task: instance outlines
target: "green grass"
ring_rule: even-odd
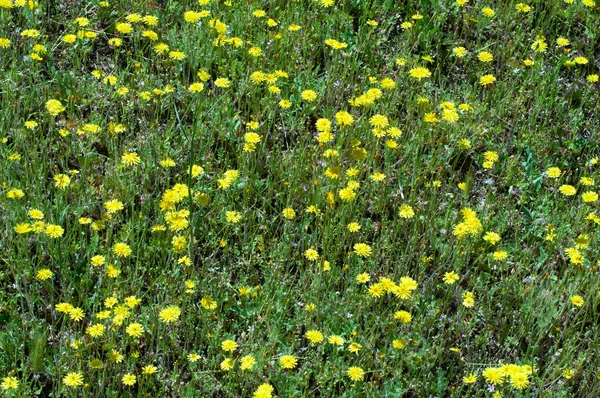
[[[600,150],[598,108],[599,5],[534,0],[529,12],[517,12],[517,2],[471,1],[460,7],[455,1],[328,1],[207,2],[203,6],[194,1],[27,2],[0,0],[0,181],[0,248],[0,391],[7,396],[399,397],[571,397],[600,395],[599,351],[598,224],[593,218],[599,201],[583,201],[582,193],[596,191]],[[464,208],[473,209],[481,226],[462,238],[455,233]],[[159,19],[131,23],[131,33],[120,33],[116,27],[134,13]],[[184,21],[186,11],[211,11],[196,24]],[[386,134],[372,129],[374,115],[387,116]],[[159,314],[171,305],[182,311],[170,324]],[[316,130],[318,119],[331,121],[330,140]],[[350,112],[354,123],[342,127],[335,119],[339,111]],[[283,369],[279,361],[284,354],[298,358],[294,369]],[[348,102],[379,89],[371,105]],[[308,330],[320,330],[325,341],[314,344],[305,335]],[[432,74],[420,80],[410,76],[415,67],[426,67]],[[248,132],[259,134],[253,151],[244,150]],[[83,379],[80,386],[69,386],[64,377],[77,372]],[[352,366],[364,370],[363,380],[351,380],[347,372]],[[127,244],[132,253],[119,257],[113,249],[118,242]],[[371,253],[361,258],[354,247],[360,242],[369,245]],[[497,370],[504,378],[494,386],[484,375]],[[52,115],[46,103],[53,98],[65,107]],[[237,350],[226,353],[220,345],[227,339],[237,342]],[[139,337],[125,331],[134,322],[145,328]],[[134,151],[140,164],[127,165],[122,156]],[[538,52],[531,46],[542,35],[548,48]],[[324,43],[331,38],[347,45],[336,51]],[[227,170],[238,170],[238,177],[222,186]],[[394,319],[399,310],[411,313],[410,323]],[[246,355],[257,361],[248,371],[240,368]],[[481,50],[494,54],[491,63],[477,60]],[[89,326],[101,324],[105,333],[93,338]],[[495,245],[483,239],[489,231],[501,235]],[[490,73],[497,81],[484,87],[479,78]],[[301,98],[306,89],[318,93],[314,102]],[[71,180],[61,189],[55,176],[68,175]],[[412,207],[415,216],[401,217],[403,204]],[[240,222],[228,222],[228,211],[240,212]],[[404,295],[392,293],[409,287],[408,276],[417,284]],[[443,282],[450,271],[459,275],[455,284]],[[106,204],[115,199],[123,208],[111,212]],[[48,225],[59,225],[63,231],[52,238]],[[466,292],[474,293],[474,306],[464,305]],[[137,377],[130,387],[121,381],[127,373]],[[394,281],[376,297],[383,278]],[[203,91],[190,93],[189,86],[202,81]],[[131,295],[142,301],[128,308],[125,299]],[[168,56],[175,49],[186,54],[180,61]],[[341,347],[328,342],[329,336],[342,336]],[[160,55],[154,47],[165,42],[170,50]],[[462,58],[452,51],[461,45],[469,52]],[[24,29],[37,29],[38,37],[22,36]],[[349,182],[356,197],[343,200]],[[159,36],[155,42],[142,35],[149,29]],[[228,78],[229,87],[215,86],[217,78]],[[221,369],[226,357],[233,360],[233,369]],[[317,250],[318,260],[307,259],[308,249]],[[93,256],[104,256],[104,264],[92,265]],[[472,385],[462,379],[472,373],[478,377]],[[355,233],[346,228],[352,221],[361,225]],[[192,166],[202,166],[203,172],[191,177]],[[79,16],[89,19],[87,26],[76,26]],[[258,387],[267,382],[274,390],[269,394]],[[32,208],[44,213],[36,225]],[[572,185],[577,193],[567,196],[564,185]],[[357,276],[367,273],[370,281],[359,284]],[[111,308],[104,301],[112,296],[119,302]],[[573,305],[572,296],[581,296],[584,305]],[[261,48],[261,56],[249,55],[251,47]],[[494,16],[485,17],[483,7],[493,8]],[[265,74],[263,82],[254,81],[259,70]],[[152,375],[143,371],[149,364],[157,369]],[[569,45],[558,46],[559,37],[569,39]],[[286,208],[294,209],[294,217],[283,216]],[[74,321],[75,307],[85,314]],[[552,179],[551,166],[561,171]]]

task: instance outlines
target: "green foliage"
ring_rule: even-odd
[[[598,6],[592,1],[428,1],[416,2],[355,0],[199,1],[47,1],[0,0],[0,180],[1,248],[0,269],[0,373],[2,393],[12,396],[68,396],[379,397],[600,396],[597,255],[599,215],[595,184],[598,179]],[[298,362],[285,369],[283,355],[292,355]],[[223,349],[226,339],[237,342],[234,350]],[[492,385],[494,371],[503,379]]]

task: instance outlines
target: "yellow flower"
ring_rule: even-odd
[[[137,323],[131,323],[126,329],[126,333],[130,336],[136,338],[140,338],[138,337],[142,336],[145,331],[143,326],[141,324]]]
[[[362,273],[356,276],[356,281],[361,284],[364,284],[370,281],[370,276],[369,274],[365,272],[366,273]]]
[[[65,302],[61,303],[59,303],[55,305],[55,308],[57,312],[65,313],[69,313],[73,308],[74,307],[70,304]]]
[[[162,322],[166,323],[170,323],[174,322],[178,320],[181,313],[180,307],[173,305],[165,308],[160,311],[159,316]]]
[[[231,86],[231,82],[229,79],[225,78],[217,78],[214,82],[215,86],[218,87],[223,88],[227,88]]]
[[[66,386],[71,387],[76,387],[82,385],[83,385],[83,377],[81,373],[73,372],[66,374],[66,376],[62,379],[62,381]]]
[[[335,335],[331,335],[333,336],[329,336],[328,341],[330,344],[338,346],[343,346],[345,341],[344,340],[341,336]]]
[[[165,43],[158,43],[153,47],[155,52],[158,54],[164,54],[168,52],[169,52],[169,46]]]
[[[34,38],[40,36],[40,32],[38,30],[34,29],[26,29],[21,32],[21,36],[23,37],[27,37]]]
[[[175,60],[182,60],[186,58],[186,56],[184,52],[176,50],[177,51],[170,51],[169,54],[169,58]]]
[[[56,174],[53,178],[55,187],[62,189],[64,189],[69,185],[71,181],[70,177],[64,174]]]
[[[563,195],[568,196],[572,196],[576,194],[576,188],[570,185],[564,184],[559,187],[559,190]]]
[[[43,281],[52,278],[53,274],[49,269],[45,268],[38,271],[36,275],[36,279]]]
[[[360,381],[364,380],[365,372],[362,368],[353,366],[355,367],[351,367],[346,371],[346,375],[353,381]]]
[[[244,135],[244,141],[247,143],[252,144],[256,144],[260,142],[261,140],[261,138],[259,134],[253,132],[249,132]]]
[[[368,294],[372,296],[373,297],[378,298],[382,297],[385,293],[385,289],[383,285],[380,283],[376,283],[372,285],[371,285],[368,290]]]
[[[24,126],[28,129],[32,130],[36,128],[38,125],[39,124],[35,121],[29,120],[24,123]]]
[[[128,257],[132,252],[132,248],[131,250],[130,246],[123,242],[119,242],[114,245],[112,250],[114,254],[118,256],[119,257]]]
[[[356,243],[353,248],[354,248],[354,253],[361,257],[368,257],[371,255],[372,251],[371,247],[368,245],[364,243]]]
[[[508,257],[508,253],[506,251],[502,250],[498,250],[493,253],[493,256],[494,260],[498,260],[500,261],[504,260]]]
[[[517,12],[522,13],[527,13],[531,11],[532,7],[526,4],[522,3],[518,3],[516,6],[516,8]]]
[[[87,334],[94,338],[95,337],[100,337],[104,335],[105,329],[104,325],[100,324],[94,324],[86,328],[86,334]]]
[[[580,252],[580,251],[575,248],[568,248],[564,250],[566,254],[569,259],[570,263],[577,265],[583,263],[584,259],[583,255]]]
[[[347,43],[340,42],[334,39],[327,39],[324,43],[335,50],[337,50],[342,49],[347,47]]]
[[[116,23],[115,28],[117,31],[123,34],[131,33],[133,30],[133,28],[131,24],[129,23],[122,22],[120,23]]]
[[[227,352],[231,352],[235,351],[238,347],[238,344],[233,340],[225,340],[221,343],[221,347],[223,351]]]
[[[189,353],[187,357],[188,361],[191,361],[189,362],[194,363],[198,361],[201,357],[201,356],[195,353]]]
[[[424,115],[424,119],[423,120],[428,123],[436,123],[440,122],[440,120],[437,116],[435,112],[429,112]]]
[[[104,301],[104,305],[109,308],[111,308],[115,306],[118,302],[117,298],[113,297],[109,297]]]
[[[484,87],[495,82],[496,82],[496,80],[495,76],[491,74],[489,74],[482,76],[480,79],[480,84],[484,86]]]
[[[132,374],[125,374],[122,378],[122,383],[127,386],[132,386],[136,384],[136,376]]]
[[[84,27],[88,25],[89,23],[89,19],[84,17],[77,17],[73,22],[78,25],[82,27]]]
[[[50,115],[55,116],[64,111],[66,109],[65,108],[60,101],[53,99],[51,99],[46,102],[45,106],[48,111]]]
[[[460,276],[454,272],[449,272],[444,274],[444,278],[443,279],[446,284],[453,284],[460,279]]]
[[[294,369],[297,365],[298,360],[295,356],[291,355],[283,355],[279,360],[279,362],[282,368],[287,369]]]
[[[44,218],[44,213],[41,211],[37,209],[31,209],[30,211],[29,209],[28,216],[31,218],[35,220],[40,220]]]
[[[234,211],[226,211],[226,218],[227,222],[234,223],[234,224],[239,222],[242,218],[242,216],[240,212]]]
[[[494,16],[495,14],[494,10],[488,7],[484,7],[482,10],[482,12],[486,17],[490,18]]]
[[[305,337],[313,344],[316,344],[321,343],[324,339],[324,337],[322,333],[317,330],[309,330],[305,333]]]
[[[592,191],[586,191],[581,195],[584,202],[589,203],[594,202],[598,200],[598,195],[596,192]]]
[[[76,307],[71,307],[68,311],[69,316],[71,320],[73,320],[77,322],[83,319],[85,315],[84,311],[80,308]]]
[[[255,366],[256,362],[255,358],[251,355],[243,356],[240,360],[240,369],[243,370],[250,370]]]
[[[254,57],[258,57],[262,55],[262,51],[259,47],[253,46],[255,47],[251,47],[248,51],[248,54]]]
[[[104,208],[107,210],[108,214],[112,214],[124,209],[124,207],[123,203],[118,200],[114,199],[115,200],[111,200],[104,203]]]
[[[409,219],[412,218],[415,214],[414,210],[410,205],[404,204],[401,207],[400,205],[399,214],[401,218]]]
[[[377,114],[372,116],[369,120],[370,124],[373,128],[382,129],[383,129],[388,126],[389,122],[388,118],[384,115]]]
[[[10,199],[17,199],[21,198],[25,195],[23,191],[19,189],[11,189],[6,193],[6,197]]]
[[[342,126],[351,125],[354,123],[354,119],[352,115],[349,113],[345,111],[340,111],[335,114],[335,117],[337,124]]]
[[[351,232],[358,232],[361,228],[360,224],[356,222],[352,222],[347,225],[347,229]]]
[[[547,43],[545,42],[545,38],[542,36],[538,36],[531,46],[531,49],[537,52],[543,53],[547,51],[547,47],[548,47]]]
[[[313,248],[309,248],[304,252],[304,256],[309,260],[314,261],[318,259],[319,257],[319,255],[317,251]]]
[[[473,373],[471,373],[468,375],[463,377],[463,382],[466,384],[471,384],[475,383],[477,379],[477,375]]]
[[[220,368],[225,371],[231,370],[234,366],[234,362],[232,358],[227,358],[220,363]]]
[[[560,177],[562,173],[560,169],[557,167],[551,167],[547,169],[546,173],[549,178],[558,178]]]
[[[100,255],[94,255],[90,260],[90,262],[93,267],[97,267],[105,264],[105,257]]]
[[[460,46],[458,47],[453,48],[452,52],[456,57],[461,58],[465,57],[468,53],[468,52],[465,47]]]
[[[463,305],[468,308],[470,308],[474,306],[475,302],[475,296],[472,292],[468,292],[468,291],[463,294]]]
[[[206,309],[211,310],[213,310],[217,308],[217,304],[215,300],[211,297],[210,296],[206,296],[201,299],[201,306]]]
[[[577,307],[579,307],[583,306],[584,302],[584,300],[581,296],[577,295],[574,295],[570,297],[570,300],[573,305]]]
[[[397,349],[401,349],[405,347],[405,344],[403,340],[399,339],[394,339],[392,343],[393,348]]]
[[[186,11],[184,14],[184,19],[186,22],[193,23],[197,23],[202,17],[200,13],[199,12],[191,11]]]
[[[121,160],[125,166],[129,166],[136,165],[140,164],[141,160],[137,153],[133,152],[126,152],[122,155]]]
[[[529,385],[529,381],[528,376],[526,373],[522,372],[517,372],[515,373],[510,375],[510,383],[512,387],[518,390],[521,390],[525,388]]]
[[[160,165],[165,168],[170,168],[175,166],[176,164],[174,160],[168,157],[161,161],[160,160]]]
[[[62,37],[62,41],[65,43],[69,44],[73,43],[77,40],[77,36],[73,34],[67,34]],[[110,41],[109,39],[109,44],[113,44]]]
[[[494,232],[488,232],[484,235],[483,240],[493,245],[499,242],[501,239],[500,235]]]
[[[423,79],[424,78],[430,77],[432,74],[430,70],[424,67],[418,67],[411,69],[409,72],[410,76],[419,80],[419,81]]]
[[[110,360],[116,363],[120,363],[123,361],[124,357],[124,356],[114,349],[110,351],[108,355],[109,360]]]
[[[143,373],[149,375],[156,373],[158,369],[155,366],[151,365],[146,365],[142,370]]]
[[[311,90],[305,90],[301,92],[301,98],[306,101],[311,102],[317,99],[317,94],[315,91]]]
[[[199,82],[197,82],[192,84],[188,87],[188,91],[189,91],[193,93],[197,93],[203,91],[204,87],[204,84]]]
[[[571,379],[575,374],[575,370],[573,369],[565,369],[562,374],[566,379]]]
[[[390,90],[395,88],[396,86],[396,82],[390,78],[385,78],[381,80],[380,85],[383,89]]]
[[[348,347],[348,351],[349,351],[352,353],[356,353],[362,349],[362,345],[359,344],[354,342],[355,343],[351,343]]]
[[[62,236],[64,232],[64,230],[62,227],[58,225],[49,224],[45,226],[44,233],[49,236],[53,238],[57,238]]]
[[[295,211],[291,208],[286,208],[282,211],[282,215],[287,219],[293,219],[297,216],[296,215]]]
[[[37,61],[42,61],[42,57],[37,53],[33,53],[29,54],[29,57],[34,60]]]
[[[28,223],[19,223],[14,227],[14,231],[19,234],[24,234],[32,231],[33,230],[31,225]]]
[[[12,389],[17,389],[19,385],[19,381],[14,377],[8,376],[9,377],[4,377],[0,386],[2,389],[6,391]]]
[[[191,173],[192,177],[196,177],[204,173],[204,168],[201,166],[197,165],[193,165],[191,171]]]
[[[496,385],[502,384],[504,381],[505,374],[502,368],[492,368],[490,367],[485,369],[482,373],[483,376],[488,383]]]
[[[263,383],[255,390],[252,396],[252,398],[272,398],[272,394],[274,390],[274,387],[267,383]]]
[[[412,315],[409,312],[402,310],[394,313],[394,319],[398,320],[402,323],[410,323],[412,319]]]
[[[490,52],[486,51],[483,51],[478,54],[478,58],[480,61],[485,63],[493,61],[493,56]]]

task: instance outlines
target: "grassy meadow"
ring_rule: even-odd
[[[64,0],[0,0],[0,371],[0,395],[10,397],[522,397],[600,397],[600,319],[599,246],[600,122],[600,5],[593,0],[264,0]]]

